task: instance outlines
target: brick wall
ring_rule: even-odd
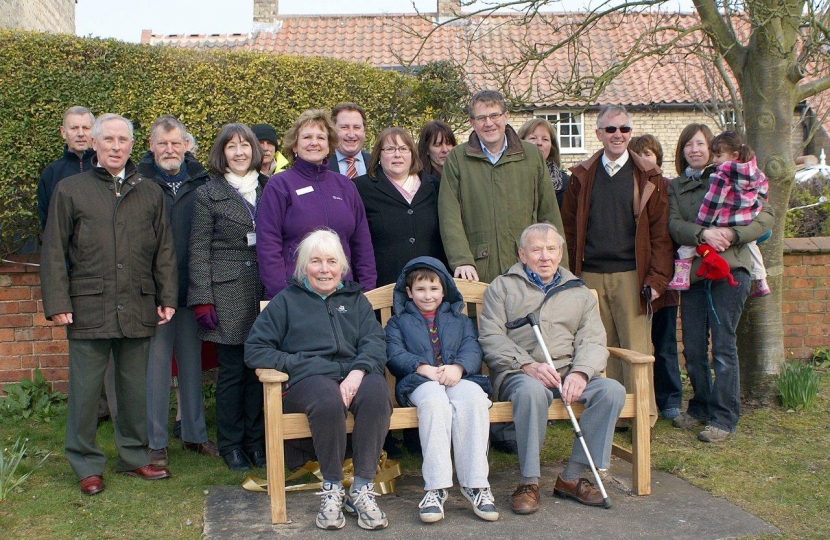
[[[34,368],[40,368],[47,380],[54,382],[57,389],[67,392],[68,364],[68,349],[65,329],[54,325],[44,319],[40,295],[38,267],[19,264],[0,265],[0,385],[31,377]],[[806,239],[790,239],[785,242],[785,268],[783,286],[784,347],[792,358],[809,359],[817,346],[830,346],[830,296],[827,291],[830,286],[830,237]],[[15,260],[36,264],[38,255],[28,256],[14,256]]]
[[[11,28],[44,32],[57,33],[75,34],[75,0],[1,0],[0,5],[0,28]]]
[[[57,390],[67,392],[68,368],[68,346],[65,327],[54,325],[43,317],[38,262],[38,255],[26,256],[14,256],[13,259],[28,264],[0,264],[0,385],[18,381],[22,378],[32,378],[33,369],[39,368],[47,380],[54,382]]]
[[[830,296],[827,291],[830,286],[830,237],[817,238],[787,239],[785,243],[783,290],[784,347],[788,355],[798,359],[810,358],[817,347],[830,347]]]

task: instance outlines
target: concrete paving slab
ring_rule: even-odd
[[[552,486],[562,466],[543,466],[540,512],[527,516],[517,516],[509,510],[509,497],[520,477],[515,469],[491,470],[490,480],[500,515],[498,522],[484,522],[475,516],[456,486],[451,491],[445,507],[445,519],[435,524],[422,524],[418,517],[418,505],[424,493],[421,476],[399,477],[396,494],[381,496],[378,504],[388,515],[390,526],[381,531],[365,531],[359,528],[355,519],[347,515],[347,524],[341,531],[325,531],[315,528],[314,519],[319,507],[319,497],[312,491],[289,493],[287,497],[287,513],[291,523],[283,525],[270,524],[269,500],[266,494],[248,492],[237,486],[215,486],[205,502],[204,536],[209,540],[295,538],[310,539],[365,539],[367,534],[376,539],[490,539],[510,538],[579,539],[708,540],[748,537],[781,532],[776,528],[736,506],[669,474],[652,472],[652,496],[640,497],[630,495],[630,469],[627,463],[613,458],[609,478],[604,482],[612,505],[611,509],[586,507],[571,500],[563,500],[552,496]]]

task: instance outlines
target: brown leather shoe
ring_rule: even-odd
[[[80,489],[81,493],[86,495],[91,496],[104,491],[105,486],[101,475],[93,475],[80,480]]]
[[[192,443],[183,441],[183,448],[188,451],[211,457],[218,457],[220,456],[217,445],[210,440],[200,443]]]
[[[153,465],[147,465],[140,468],[129,471],[124,471],[123,474],[130,476],[138,477],[147,480],[156,480],[170,478],[171,474],[169,469],[157,467]]]
[[[554,488],[554,495],[563,498],[571,498],[583,504],[591,506],[603,506],[604,504],[601,492],[596,488],[587,480],[582,478],[572,481],[566,481],[560,476],[558,476]]]
[[[514,513],[523,515],[533,513],[537,511],[539,507],[539,488],[537,484],[519,484],[511,497],[511,508]]]
[[[168,457],[168,453],[167,448],[158,449],[154,449],[150,448],[148,454],[149,459],[151,464],[157,467],[167,467],[169,463]]]

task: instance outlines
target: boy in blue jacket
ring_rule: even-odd
[[[465,303],[451,275],[439,260],[429,257],[419,257],[406,264],[395,286],[393,307],[394,315],[386,325],[388,368],[397,379],[396,397],[400,405],[417,407],[423,459],[422,471],[426,494],[419,505],[421,522],[432,523],[444,518],[443,506],[452,483],[452,462],[449,450],[453,448],[458,478],[462,493],[472,505],[474,513],[486,521],[496,521],[498,517],[488,480],[489,468],[487,457],[489,429],[489,380],[480,374],[482,355],[473,323],[462,311]]]

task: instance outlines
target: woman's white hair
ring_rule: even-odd
[[[318,252],[325,255],[335,257],[340,264],[341,270],[341,277],[348,273],[349,269],[349,265],[338,235],[333,230],[325,228],[321,228],[308,233],[299,244],[296,251],[296,263],[294,273],[294,278],[301,283],[307,276],[306,268],[311,258],[313,253]]]

